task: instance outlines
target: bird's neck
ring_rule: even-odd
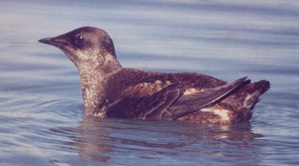
[[[78,66],[80,74],[80,79],[82,92],[84,103],[85,114],[88,115],[93,115],[95,112],[98,106],[106,100],[105,97],[105,86],[108,79],[108,76],[118,71],[122,68],[120,64],[117,62],[119,64],[110,65],[110,67],[108,68],[102,68],[105,66],[99,66],[91,64],[83,64],[83,66]]]

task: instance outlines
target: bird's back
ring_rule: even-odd
[[[177,119],[183,121],[190,121],[202,123],[230,123],[242,121],[249,121],[251,117],[253,107],[258,101],[260,95],[269,89],[269,82],[263,81],[249,84],[250,81],[245,79],[230,86],[225,82],[206,75],[194,73],[165,73],[144,71],[142,70],[124,68],[110,77],[106,83],[106,95],[108,103],[106,103],[108,117],[140,119]],[[147,113],[143,114],[144,109],[152,109],[144,112],[152,112],[151,114]]]

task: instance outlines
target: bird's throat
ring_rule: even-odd
[[[104,73],[100,70],[96,70],[96,68],[89,64],[90,65],[84,65],[84,67],[80,67],[79,71],[80,73],[80,80],[82,92],[84,103],[85,114],[90,115],[92,115],[96,109],[97,105],[103,100],[101,96],[104,96],[105,92],[105,86],[106,78],[105,73]]]

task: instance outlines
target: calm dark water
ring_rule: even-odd
[[[299,165],[299,106],[298,102],[299,96],[299,2],[290,0],[259,1],[167,1],[128,1],[124,4],[120,1],[109,2],[103,1],[46,1],[30,0],[1,2],[0,9],[0,91],[0,165],[171,165]],[[158,121],[133,121],[114,119],[100,119],[83,116],[83,103],[79,83],[79,76],[75,67],[59,49],[37,43],[39,38],[55,36],[85,25],[100,27],[106,30],[113,38],[118,56],[123,66],[170,72],[181,71],[200,72],[229,81],[248,75],[253,80],[266,79],[271,81],[271,89],[263,97],[255,109],[255,113],[250,124],[239,124],[232,126],[205,126],[187,123]]]

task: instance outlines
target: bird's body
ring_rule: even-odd
[[[269,82],[264,80],[250,84],[250,80],[243,78],[237,80],[231,83],[227,83],[218,79],[206,75],[195,73],[163,73],[122,67],[116,57],[112,40],[106,32],[100,29],[91,27],[83,27],[53,38],[40,39],[40,42],[56,46],[64,52],[78,68],[80,74],[82,91],[84,100],[85,114],[103,117],[135,119],[166,120],[170,120],[191,121],[200,123],[227,124],[244,121],[249,121],[251,117],[253,107],[259,101],[259,96],[269,89],[270,86]]]

